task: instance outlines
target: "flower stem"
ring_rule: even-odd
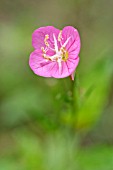
[[[76,72],[75,76],[75,80],[71,82],[71,88],[72,98],[71,107],[72,121],[72,126],[75,130],[77,127],[77,121],[78,107],[78,89],[79,91],[78,86],[78,76]]]

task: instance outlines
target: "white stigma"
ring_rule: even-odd
[[[71,37],[69,37],[62,46],[62,47],[66,47],[66,46],[69,41]]]

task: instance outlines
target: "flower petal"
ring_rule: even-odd
[[[40,50],[35,50],[35,51],[31,53],[29,61],[30,68],[32,69],[34,73],[40,76],[47,77],[51,77],[51,71],[54,66],[55,62],[49,61],[47,61],[47,60],[43,58],[42,53],[42,51]]]
[[[67,67],[66,62],[62,62],[61,65],[62,65],[61,68],[61,72],[59,72],[59,67],[57,62],[56,65],[56,69],[55,67],[56,71],[52,74],[52,77],[57,78],[63,78],[69,76],[69,72]]]
[[[78,32],[77,29],[73,28],[75,27],[70,26],[66,26],[66,28],[65,26],[62,32],[63,42],[61,43],[65,43],[68,38],[70,37],[70,38],[66,46],[67,52],[68,50],[69,55],[74,55],[74,57],[75,59],[78,55],[80,51],[80,37]]]
[[[75,59],[69,59],[67,60],[67,64],[69,71],[70,76],[75,70],[78,65],[79,61],[79,56]]]
[[[49,44],[51,47],[52,48],[54,47],[54,43],[53,34],[54,34],[57,40],[59,33],[61,31],[56,28],[52,26],[47,26],[45,27],[41,27],[35,30],[32,35],[32,44],[35,49],[41,49],[41,47],[45,47],[44,48],[46,47],[44,42],[45,36],[45,35],[49,35],[49,39],[47,40]]]

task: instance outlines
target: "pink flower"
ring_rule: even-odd
[[[34,73],[40,76],[46,77],[63,78],[69,76],[71,76],[73,80],[74,79],[73,74],[79,62],[79,57],[78,55],[80,51],[80,37],[78,31],[74,28],[70,26],[68,26],[64,27],[62,31],[59,30],[52,26],[45,26],[47,27],[42,27],[34,31],[33,35],[32,36],[32,44],[35,49],[30,55],[29,64]]]

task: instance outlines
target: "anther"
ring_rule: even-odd
[[[46,41],[49,39],[49,35],[48,34],[46,35],[45,36],[44,42],[47,47],[49,46],[49,43]]]
[[[42,52],[45,54],[46,52],[44,48],[45,47],[41,47]]]

